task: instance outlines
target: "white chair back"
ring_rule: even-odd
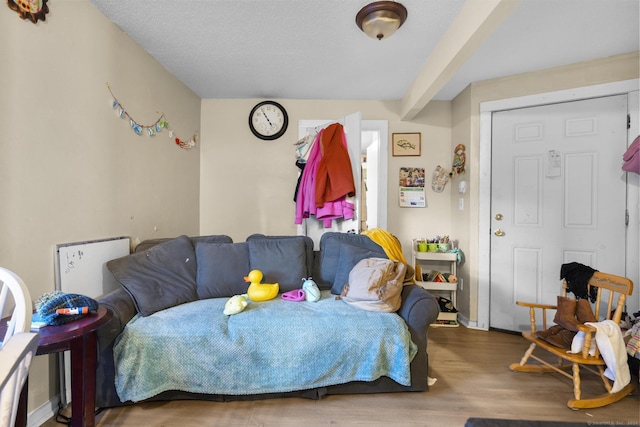
[[[37,350],[38,340],[38,333],[31,333],[32,305],[31,296],[24,282],[14,273],[0,266],[0,317],[5,321],[5,314],[10,314],[7,324],[7,332],[1,337],[0,348],[0,427],[14,426],[22,390],[27,378],[30,363]]]
[[[27,379],[30,363],[37,350],[38,342],[38,333],[28,333],[20,332],[13,335],[0,350],[0,427],[11,427],[15,425],[16,416],[20,400],[20,395]]]
[[[30,294],[25,284],[20,277],[11,271],[4,268],[0,267],[0,317],[5,317],[7,310],[10,314],[7,331],[0,343],[0,348],[14,334],[18,332],[30,332],[32,315],[32,303]],[[8,296],[11,294],[14,304],[12,310],[9,305]]]

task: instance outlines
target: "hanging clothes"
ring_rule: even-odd
[[[325,228],[331,228],[333,219],[355,219],[355,205],[347,200],[345,195],[335,200],[325,202],[322,206],[318,207],[315,202],[315,198],[317,186],[316,184],[320,163],[323,158],[322,147],[321,142],[326,129],[324,129],[319,132],[314,141],[299,181],[296,199],[296,207],[295,224],[302,224],[302,220],[315,216],[317,220],[322,221]],[[346,144],[346,138],[343,143]]]
[[[307,157],[314,141],[315,141],[317,134],[317,129],[312,133],[310,129],[307,130],[307,135],[300,139],[293,145],[297,147],[296,150],[296,158],[297,162],[306,162]]]
[[[315,183],[318,165],[321,159],[320,144],[320,140],[325,130],[321,130],[317,135],[313,143],[307,160],[299,181],[298,191],[296,199],[296,207],[295,224],[302,224],[303,219],[308,218],[316,213],[315,198]]]
[[[589,298],[591,302],[595,302],[597,295],[597,288],[593,287],[588,290],[588,282],[597,270],[577,262],[569,262],[571,263],[562,264],[561,267],[560,279],[565,279],[567,283],[567,291],[574,293],[577,299]]]
[[[623,155],[623,159],[624,163],[622,167],[623,170],[629,172],[633,172],[640,175],[640,136],[638,136],[629,147]]]
[[[334,123],[325,128],[321,141],[322,156],[318,168],[316,180],[315,202],[317,207],[321,207],[327,202],[335,201],[347,196],[355,196],[355,185],[343,127],[340,123]]]
[[[295,202],[297,202],[297,197],[304,170],[306,166],[306,160],[298,159],[295,164],[299,168],[300,172],[299,175],[294,193],[293,200]]]
[[[333,219],[355,219],[355,205],[347,200],[345,196],[335,201],[326,202],[322,207],[317,208],[316,213],[317,219],[323,221],[325,228],[330,228],[332,224]]]
[[[308,129],[306,135],[295,143],[294,146],[296,146],[296,160],[295,164],[300,171],[298,177],[295,190],[294,192],[293,201],[296,202],[301,180],[302,180],[303,172],[307,162],[307,158],[314,143],[318,134],[317,127],[312,135],[311,130],[312,129]]]

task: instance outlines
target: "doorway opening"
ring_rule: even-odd
[[[361,205],[361,231],[374,228],[381,228],[386,229],[387,225],[387,145],[387,133],[388,125],[386,120],[363,120],[361,124],[361,142],[362,188],[361,195],[364,195]]]

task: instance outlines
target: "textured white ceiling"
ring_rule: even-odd
[[[403,97],[444,33],[464,4],[464,0],[400,0],[408,11],[407,21],[390,39],[380,41],[367,38],[355,24],[355,16],[368,0],[91,0],[103,13],[201,98],[365,99],[399,99]],[[476,51],[434,98],[449,101],[471,82],[640,50],[640,0],[522,0],[508,18]]]

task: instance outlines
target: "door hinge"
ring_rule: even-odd
[[[628,227],[629,225],[629,210],[625,210],[625,226]]]
[[[627,129],[630,129],[631,125],[630,113],[629,115],[628,113],[627,118]]]

